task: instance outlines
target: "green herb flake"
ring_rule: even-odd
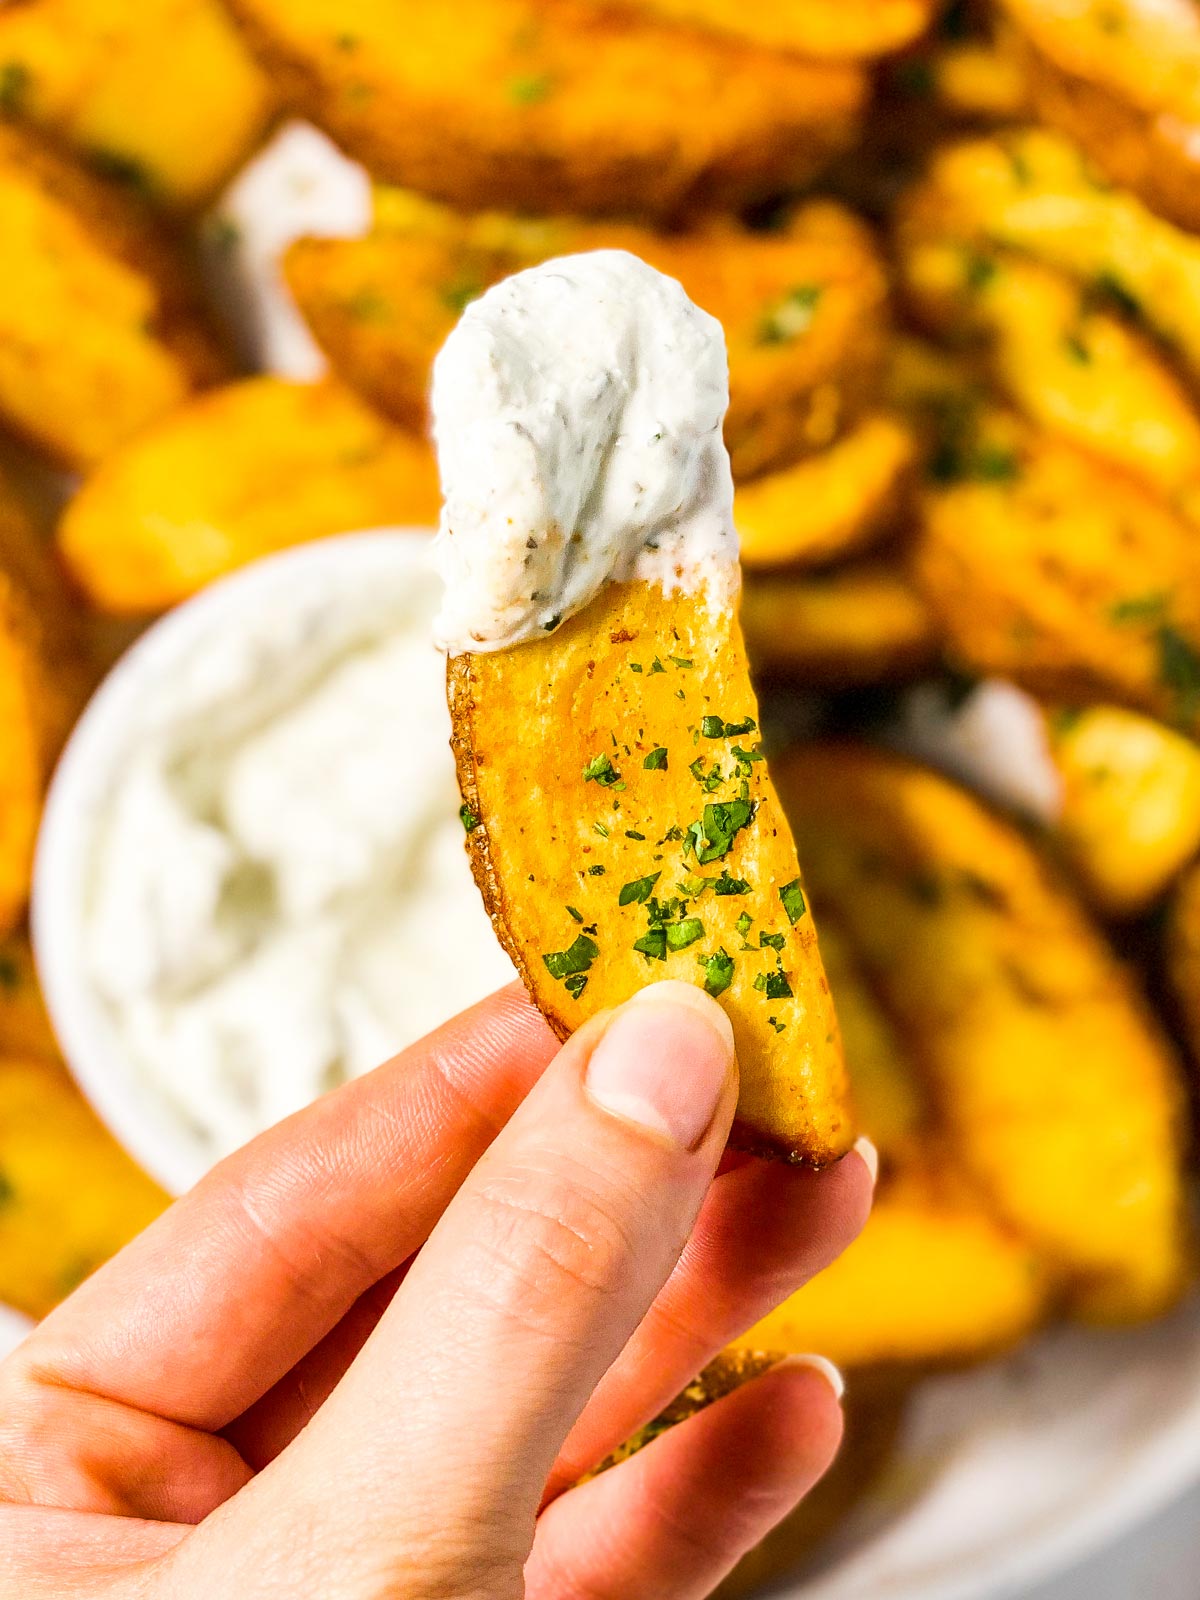
[[[8,1206],[16,1199],[16,1193],[13,1185],[6,1174],[0,1171],[0,1210]]]
[[[446,307],[457,315],[461,315],[467,306],[484,292],[484,284],[473,278],[459,278],[445,285],[441,291],[441,300]]]
[[[679,670],[687,670],[694,668],[694,660],[673,655],[668,658]]]
[[[588,983],[588,975],[580,973],[568,976],[565,980],[564,986],[569,994],[574,998],[579,998]]]
[[[1159,673],[1162,682],[1176,696],[1179,715],[1190,716],[1200,702],[1200,656],[1191,642],[1172,625],[1164,623],[1158,630]]]
[[[1067,352],[1075,362],[1081,365],[1090,365],[1093,358],[1090,350],[1080,334],[1072,334],[1065,337],[1064,343]]]
[[[16,961],[9,955],[0,953],[0,989],[14,994],[20,987],[20,974]]]
[[[534,75],[523,75],[510,80],[507,86],[507,97],[515,105],[529,107],[543,103],[554,90],[554,80],[548,72]]]
[[[698,865],[705,865],[721,859],[730,851],[735,835],[749,824],[754,814],[754,804],[743,798],[731,801],[706,805],[701,820],[692,823],[687,831],[685,853],[689,850],[694,852]]]
[[[667,935],[665,927],[658,925],[651,927],[648,932],[634,943],[633,949],[650,959],[666,961]]]
[[[779,951],[783,948],[785,941],[784,935],[780,933],[774,933],[760,932],[759,941],[760,948],[764,949],[769,948]]]
[[[788,998],[794,994],[786,974],[781,970],[777,970],[770,973],[759,973],[754,980],[754,988],[765,995],[769,999]]]
[[[1170,598],[1169,594],[1160,591],[1141,595],[1122,598],[1111,605],[1108,611],[1108,617],[1113,623],[1122,624],[1141,622],[1156,622],[1164,619],[1168,610]]]
[[[780,1022],[776,1016],[771,1016],[767,1019],[769,1024],[778,1035],[785,1030],[786,1024]]]
[[[620,775],[606,752],[592,757],[582,770],[584,782],[593,781],[605,788],[624,788]]]
[[[388,320],[391,315],[391,305],[387,297],[378,290],[369,287],[358,291],[341,302],[341,310],[352,321],[360,323],[378,323]]]
[[[690,917],[668,925],[665,930],[668,948],[673,952],[681,951],[703,937],[704,927],[700,917]]]
[[[726,722],[720,716],[707,715],[702,718],[701,731],[704,737],[711,739],[734,737],[753,732],[757,729],[757,722],[752,717],[746,717],[737,722]]]
[[[0,114],[15,115],[21,112],[27,99],[32,82],[32,76],[27,65],[19,61],[10,61],[0,64]]]
[[[736,931],[741,937],[745,938],[752,924],[753,920],[748,913],[743,911],[739,916],[735,925]]]
[[[629,829],[625,831],[625,837],[640,842],[644,842],[646,838],[645,834],[636,830]]]
[[[665,673],[666,669],[659,657],[655,656],[650,667],[650,675]]]
[[[790,923],[793,927],[806,912],[807,908],[801,881],[798,877],[779,890],[779,898]]]
[[[709,995],[716,997],[727,990],[732,980],[735,965],[733,959],[722,947],[718,952],[708,957],[704,962],[705,977],[704,988]]]
[[[667,748],[659,745],[649,752],[643,760],[643,770],[668,770],[668,755]]]
[[[622,907],[632,903],[642,904],[648,899],[661,875],[661,871],[627,883],[620,888],[618,904]]]
[[[606,867],[601,864],[592,864],[587,870],[589,876],[601,876],[606,874]]]
[[[966,251],[964,263],[964,280],[966,288],[972,293],[978,293],[993,281],[998,271],[997,263],[993,258],[975,251]]]
[[[573,906],[568,904],[565,908],[572,919],[578,924],[583,924],[583,915]]]
[[[581,932],[567,950],[543,954],[543,961],[552,978],[561,980],[587,972],[599,953],[599,948],[595,941]]]
[[[757,343],[764,345],[773,345],[789,343],[805,334],[811,326],[823,293],[821,285],[798,285],[767,310],[760,321],[757,333]]]
[[[629,663],[631,671],[637,674],[642,674],[644,670],[643,664],[636,662]]]
[[[464,828],[465,832],[469,835],[475,831],[481,824],[481,819],[473,810],[469,804],[465,803],[459,809],[459,818]]]
[[[744,895],[750,892],[750,884],[746,880],[732,878],[727,869],[723,869],[721,876],[713,882],[713,888],[715,895],[723,897]]]

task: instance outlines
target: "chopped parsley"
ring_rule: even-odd
[[[712,886],[716,896],[738,896],[748,894],[751,886],[747,880],[732,878],[727,869],[723,869],[720,877],[714,881]]]
[[[637,674],[643,674],[644,669],[641,663],[637,662],[632,662],[629,664],[631,671]]]
[[[1075,362],[1081,365],[1090,365],[1092,361],[1092,353],[1081,336],[1077,333],[1066,336],[1064,342],[1067,352]]]
[[[593,831],[603,838],[608,838],[610,835],[610,831],[604,823],[598,821],[593,824]]]
[[[650,668],[650,675],[661,673],[665,673],[666,669],[661,660],[655,655]]]
[[[606,867],[601,864],[593,864],[587,869],[590,876],[601,876],[606,874]]]
[[[1124,285],[1116,273],[1110,270],[1103,270],[1095,276],[1085,292],[1083,304],[1085,309],[1097,308],[1114,310],[1134,321],[1140,320],[1143,314],[1141,302]]]
[[[599,953],[599,947],[593,939],[581,932],[567,950],[543,954],[542,959],[552,978],[564,981],[569,993],[577,998],[587,983],[586,975]]]
[[[1122,598],[1111,605],[1108,614],[1111,621],[1120,624],[1142,621],[1160,621],[1166,616],[1170,596],[1164,592],[1158,591],[1142,595]]]
[[[807,332],[812,325],[823,291],[820,285],[805,284],[795,287],[765,312],[758,326],[757,343],[765,345],[789,343]]]
[[[753,920],[747,912],[743,911],[739,916],[735,926],[737,933],[744,939],[749,932]]]
[[[614,767],[611,758],[604,752],[593,757],[583,768],[583,781],[594,781],[604,788],[624,788],[619,771]]]
[[[734,737],[753,732],[757,729],[757,722],[752,717],[746,717],[737,722],[726,722],[720,716],[706,715],[701,720],[701,732],[705,738],[714,739]]]
[[[554,89],[554,80],[548,72],[534,75],[523,75],[510,80],[507,86],[507,96],[512,103],[521,106],[533,106],[544,102]]]
[[[794,926],[805,913],[807,906],[800,879],[796,878],[779,890],[779,897],[790,924]]]
[[[754,988],[763,993],[769,999],[787,998],[792,996],[793,991],[786,975],[781,969],[770,973],[759,973],[754,980]]]
[[[626,883],[619,892],[619,905],[623,906],[633,903],[642,904],[649,898],[656,884],[661,876],[661,872],[657,872],[651,875]]]
[[[727,802],[718,802],[706,805],[701,819],[692,823],[686,833],[685,855],[689,850],[694,852],[698,865],[705,865],[721,859],[730,851],[735,835],[749,824],[754,814],[754,803],[744,799],[737,799]]]
[[[769,1024],[777,1034],[781,1033],[785,1030],[786,1024],[782,1023],[775,1016],[771,1016],[767,1019]]]
[[[645,834],[633,829],[627,829],[624,836],[635,841],[643,842],[647,838]]]
[[[732,980],[734,969],[734,960],[722,947],[718,952],[708,957],[704,962],[705,977],[704,988],[711,996],[719,996],[728,988]]]
[[[476,279],[463,277],[446,284],[441,291],[441,297],[443,304],[457,315],[461,315],[467,305],[480,296],[484,290],[484,285]]]
[[[32,76],[27,66],[19,61],[9,61],[0,66],[0,114],[15,114],[21,111],[31,86]]]
[[[964,279],[966,287],[971,293],[977,293],[991,283],[999,270],[994,259],[975,251],[968,251],[965,256],[964,267]]]
[[[1180,715],[1191,715],[1200,703],[1200,656],[1189,640],[1172,625],[1163,623],[1158,630],[1159,671],[1162,682],[1177,698]]]
[[[694,665],[694,660],[672,655],[669,658],[676,667],[682,670],[691,669]]]
[[[10,992],[15,992],[20,986],[20,973],[15,959],[6,954],[0,954],[0,988]]]
[[[673,952],[683,950],[704,936],[703,922],[697,917],[688,917],[676,923],[668,924],[665,928],[666,942],[669,949]]]
[[[695,780],[699,784],[709,793],[713,793],[723,782],[723,773],[718,763],[714,761],[709,771],[705,773],[703,757],[698,757],[689,767],[689,771]]]
[[[481,819],[474,811],[469,804],[465,803],[459,809],[459,817],[465,831],[468,835],[481,825]]]
[[[583,924],[583,916],[574,906],[567,904],[565,908],[573,920],[578,924]]]
[[[759,941],[760,948],[771,948],[777,951],[783,948],[785,941],[784,935],[780,933],[774,933],[760,932]]]
[[[648,932],[634,943],[633,949],[650,959],[666,961],[667,931],[664,925],[659,924],[651,927]]]
[[[667,748],[659,745],[649,752],[643,760],[643,770],[668,770],[668,755]]]

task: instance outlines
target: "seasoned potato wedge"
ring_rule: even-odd
[[[0,1058],[0,1299],[37,1318],[45,1314],[85,1277],[149,1224],[167,1203],[167,1197],[140,1171],[96,1119],[60,1065],[45,1058]]]
[[[1188,228],[1200,228],[1200,13],[1193,4],[1164,5],[1153,0],[1105,0],[1102,5],[1079,0],[1001,0],[1005,10],[1020,31],[1029,53],[1029,73],[1039,116],[1077,141],[1114,182],[1133,188],[1154,208]]]
[[[958,659],[980,674],[1009,678],[1032,691],[1078,704],[1109,700],[1187,728],[1200,719],[1200,557],[1195,528],[1138,482],[1063,440],[1035,432],[1011,414],[988,410],[973,420],[960,417],[940,459],[943,481],[926,494],[913,570]]]
[[[188,270],[134,202],[117,188],[67,164],[22,130],[0,121],[0,258],[4,267],[4,291],[0,299],[0,419],[71,467],[86,468],[193,392],[223,375],[226,361],[191,292]]]
[[[797,53],[810,59],[841,60],[876,57],[904,48],[926,30],[937,8],[937,0],[793,0],[753,8],[737,4],[735,0],[618,0],[623,8],[634,12],[709,29],[773,49]]]
[[[710,223],[689,232],[666,234],[625,224],[589,224],[563,219],[533,223],[495,213],[469,217],[398,190],[380,190],[375,229],[364,239],[302,239],[289,250],[285,263],[287,281],[314,333],[339,373],[383,410],[410,428],[424,426],[430,365],[466,301],[513,271],[568,252],[606,247],[625,248],[682,282],[690,297],[718,318],[727,333],[732,395],[724,431],[737,477],[744,477],[826,447],[870,398],[882,363],[886,325],[886,285],[879,255],[867,229],[845,209],[826,202],[806,205],[777,233],[753,233],[732,223]]]
[[[833,1265],[777,1308],[744,1336],[744,1346],[802,1353],[817,1349],[841,1366],[954,1363],[983,1358],[1013,1346],[1036,1327],[1045,1314],[1048,1284],[1034,1249],[988,1215],[978,1196],[912,1171],[881,1189],[863,1233]]]
[[[436,467],[428,444],[391,426],[335,380],[308,385],[262,376],[213,390],[179,409],[104,462],[68,506],[59,526],[58,546],[68,570],[95,605],[115,614],[156,612],[192,594],[213,579],[265,554],[329,534],[379,526],[436,525],[439,502]]]
[[[684,978],[719,996],[734,1024],[741,1075],[736,1143],[818,1166],[839,1157],[853,1141],[840,1040],[789,833],[755,739],[757,709],[735,616],[710,612],[704,596],[667,596],[655,585],[636,582],[610,585],[550,637],[490,654],[452,656],[448,682],[455,750],[473,870],[498,933],[536,1002],[560,1036],[659,977]]]
[[[1200,376],[1200,239],[1152,213],[1136,197],[1099,181],[1084,156],[1062,136],[1045,130],[1025,129],[948,145],[935,155],[926,177],[904,204],[905,225],[921,236],[981,240],[1019,250],[1068,273],[1090,289],[1091,295],[1154,332],[1195,377]]]
[[[264,130],[273,105],[270,87],[218,0],[79,0],[11,0],[0,8],[0,90],[5,111],[42,126],[104,170],[135,184],[145,196],[172,206],[192,207],[210,196],[250,152]]]
[[[1138,474],[1200,522],[1200,417],[1194,401],[1155,342],[1131,326],[1091,292],[1062,273],[1010,251],[907,234],[899,239],[899,258],[909,305],[933,333],[977,344],[993,379],[1025,415]]]
[[[915,438],[902,422],[886,413],[870,414],[824,452],[740,486],[735,497],[735,520],[738,530],[744,568],[815,565],[857,552],[885,529],[895,515],[917,452]]]
[[[453,9],[432,5],[407,7],[402,28],[390,0],[232,0],[231,5],[288,101],[379,175],[469,207],[501,204],[518,210],[665,215],[694,204],[733,205],[800,185],[852,137],[867,85],[855,65],[817,64],[665,23],[621,14],[596,0],[461,0]]]
[[[942,634],[930,607],[899,565],[883,559],[867,559],[820,572],[788,574],[748,575],[742,598],[742,622],[749,656],[757,672],[788,676],[813,687],[846,688],[914,675],[937,660]]]
[[[1200,749],[1193,741],[1148,718],[1118,707],[1100,706],[1048,718],[1049,751],[1062,779],[1062,803],[1055,831],[1056,842],[1092,901],[1105,913],[1116,916],[1132,915],[1148,908],[1200,849]]]
[[[1048,1266],[1053,1288],[1077,1316],[1114,1323],[1152,1315],[1173,1301],[1191,1272],[1191,1246],[1184,1217],[1181,1098],[1177,1064],[1132,983],[1078,906],[1019,832],[956,785],[903,759],[848,746],[800,749],[778,764],[779,790],[794,824],[818,908],[825,905],[853,942],[855,957],[923,1075],[944,1126],[944,1140],[985,1202]]]
[[[0,941],[0,1059],[10,1058],[59,1060],[59,1050],[44,1004],[29,942],[25,934],[14,934]]]

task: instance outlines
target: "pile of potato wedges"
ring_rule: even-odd
[[[110,1140],[72,1087],[41,1009],[24,926],[40,807],[55,758],[89,690],[136,628],[241,564],[297,542],[379,525],[434,525],[439,507],[426,401],[432,358],[465,304],[506,274],[564,252],[618,245],[676,277],[726,328],[732,394],[726,427],[743,561],[742,623],[764,703],[772,771],[797,838],[846,1047],[860,1123],[882,1152],[875,1215],[845,1258],[753,1330],[729,1359],[816,1348],[848,1369],[854,1406],[844,1459],[822,1499],[746,1564],[726,1592],[741,1593],[801,1558],[886,1462],[911,1386],[931,1372],[1008,1352],[1056,1318],[1120,1325],[1168,1313],[1196,1279],[1192,1086],[1200,1052],[1200,4],[1187,0],[780,0],[458,0],[454,7],[343,0],[11,0],[0,11],[0,1298],[39,1315],[158,1211],[165,1199]],[[369,175],[372,221],[356,237],[297,237],[277,261],[280,284],[314,339],[324,371],[312,380],[245,367],[200,246],[225,226],[218,196],[288,118],[311,123]],[[979,750],[980,709],[999,693],[1020,710],[1021,739]],[[937,709],[921,741],[910,737],[916,703]]]

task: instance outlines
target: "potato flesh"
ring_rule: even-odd
[[[710,612],[704,594],[666,596],[655,584],[609,584],[586,608],[547,639],[492,653],[451,658],[449,692],[459,779],[471,828],[467,841],[475,875],[500,937],[542,1012],[563,1037],[597,1011],[623,1002],[647,983],[670,977],[716,988],[734,1027],[742,1083],[734,1138],[741,1146],[820,1166],[842,1155],[853,1139],[840,1041],[810,913],[801,902],[794,846],[762,760],[739,761],[734,749],[756,750],[756,728],[731,736],[705,736],[705,716],[736,724],[758,717],[736,618],[724,609]],[[713,827],[690,852],[686,835],[712,805],[735,801],[747,795],[755,811],[718,856]],[[546,966],[582,938],[596,949],[581,989]],[[686,900],[674,912],[670,947],[652,929],[653,900]],[[657,875],[645,899],[619,905],[621,890]],[[607,760],[619,776],[607,784],[583,777],[590,764]],[[746,892],[716,894],[713,880],[747,885]],[[706,787],[716,764],[721,780]],[[651,954],[633,948],[645,938]]]
[[[1130,981],[1074,902],[1017,832],[952,784],[899,758],[848,747],[802,750],[778,767],[779,786],[806,860],[818,907],[825,905],[853,941],[855,955],[927,1084],[953,1155],[995,1214],[1043,1261],[1071,1311],[1085,1319],[1117,1323],[1152,1316],[1174,1300],[1191,1271],[1191,1241],[1183,1216],[1181,1086],[1172,1054]]]
[[[913,42],[928,27],[936,9],[936,0],[825,0],[788,0],[784,3],[750,8],[733,0],[621,0],[625,7],[632,11],[723,32],[776,50],[793,51],[808,58],[834,60],[869,58],[896,51]]]
[[[392,0],[234,0],[231,6],[289,102],[328,131],[378,175],[468,207],[502,204],[519,211],[674,215],[693,205],[728,207],[799,186],[851,140],[866,93],[865,75],[855,65],[819,64],[617,12],[592,0],[462,0],[451,10],[435,5],[410,6],[399,28]]]
[[[356,529],[385,526],[435,526],[440,505],[436,471],[429,445],[392,427],[337,382],[303,384],[263,376],[211,391],[176,411],[109,458],[74,497],[60,524],[57,543],[68,570],[96,606],[115,614],[133,615],[160,610],[196,592],[207,583],[259,557],[316,538]]]

